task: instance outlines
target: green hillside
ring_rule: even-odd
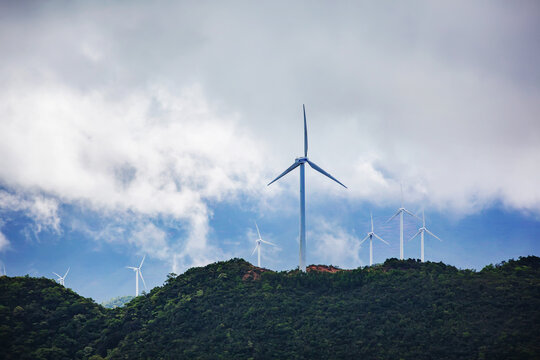
[[[401,261],[390,259],[381,265],[340,272],[324,266],[308,273],[263,271],[239,258],[189,270],[181,276],[169,278],[165,284],[119,308],[106,309],[48,280],[24,277],[0,279],[0,340],[3,350],[0,357],[7,359],[84,359],[88,358],[131,359],[411,359],[540,359],[540,257],[527,257],[488,267],[479,272],[458,269],[441,263],[421,263],[413,260]]]
[[[93,347],[99,339],[109,320],[106,310],[89,299],[80,296],[71,290],[65,288],[52,280],[44,278],[18,277],[10,277],[2,276],[0,280],[0,353],[1,359],[64,359],[87,358],[95,352]]]

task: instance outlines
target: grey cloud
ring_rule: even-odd
[[[538,2],[510,3],[501,1],[436,3],[420,1],[393,4],[378,2],[236,2],[160,2],[77,2],[23,3],[22,7],[7,8],[0,29],[0,43],[5,55],[0,59],[3,94],[59,84],[76,98],[97,94],[112,104],[132,104],[127,100],[136,93],[148,98],[149,104],[137,108],[150,124],[174,123],[184,110],[160,107],[159,88],[172,95],[195,85],[201,87],[204,99],[217,114],[212,122],[235,113],[236,131],[255,143],[242,142],[235,151],[257,146],[259,152],[248,161],[266,160],[250,170],[258,180],[283,169],[301,150],[301,103],[307,104],[310,135],[310,155],[319,164],[349,185],[354,200],[370,198],[386,204],[397,198],[399,180],[408,184],[413,202],[429,201],[440,208],[448,206],[458,212],[474,212],[498,200],[513,208],[540,211],[540,192],[534,184],[540,173],[536,165],[540,160],[540,68]],[[213,177],[223,179],[221,166],[216,166],[213,171],[202,175],[207,181],[204,191],[224,197]],[[120,156],[116,179],[132,179],[124,167],[130,156]],[[321,178],[313,178],[315,188],[336,191]],[[235,175],[227,179],[247,179],[233,160],[227,165],[235,167]],[[185,157],[190,165],[199,147],[195,145]],[[233,181],[224,186],[237,192],[243,187]],[[103,111],[102,116],[118,116],[119,112]],[[223,158],[234,155],[223,150]]]

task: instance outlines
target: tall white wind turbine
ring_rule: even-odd
[[[135,272],[136,282],[136,292],[135,296],[138,296],[139,292],[139,281],[138,283],[139,275],[143,283],[145,289],[146,289],[146,285],[144,279],[142,275],[142,271],[141,270],[143,263],[145,259],[145,254],[139,266],[140,267],[125,267],[131,269]]]
[[[306,245],[306,235],[305,212],[305,175],[304,164],[307,163],[315,170],[328,177],[344,187],[347,188],[347,187],[317,165],[308,159],[307,154],[308,148],[307,125],[305,107],[303,104],[304,126],[304,156],[296,158],[293,164],[281,174],[268,184],[268,186],[276,181],[297,167],[300,167],[300,240],[299,263],[299,270],[306,272],[306,261],[305,257]]]
[[[253,255],[257,250],[258,254],[258,261],[257,266],[260,267],[261,267],[261,243],[264,243],[269,245],[276,246],[276,245],[272,243],[262,239],[261,236],[259,229],[256,222],[255,221],[255,225],[257,230],[258,235],[258,239],[256,241],[256,245],[251,255]]]
[[[360,242],[360,245],[366,241],[369,237],[370,243],[370,267],[373,263],[373,251],[372,238],[375,237],[386,244],[389,245],[389,243],[376,234],[374,232],[373,218],[371,213],[370,212],[371,222],[371,232],[368,232],[366,237]]]
[[[400,260],[404,260],[404,254],[403,233],[403,214],[405,213],[418,218],[418,217],[409,211],[404,208],[403,203],[403,193],[402,186],[400,183],[401,191],[401,206],[393,216],[387,220],[387,222],[391,221],[393,219],[397,216],[399,215],[400,217]]]
[[[442,242],[442,240],[426,228],[425,223],[425,219],[424,210],[422,210],[422,220],[423,224],[421,228],[420,227],[418,231],[409,241],[414,239],[414,238],[420,234],[421,236],[421,261],[424,262],[424,234],[425,232]]]
[[[70,268],[68,268],[64,276],[63,277],[58,274],[54,272],[52,273],[58,277],[57,281],[63,286],[65,286],[65,279],[67,276],[70,270]]]

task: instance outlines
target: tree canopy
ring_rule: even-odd
[[[540,359],[540,257],[529,256],[485,267],[482,271],[462,270],[440,263],[390,259],[383,264],[350,270],[318,266],[305,273],[297,271],[275,272],[255,267],[240,258],[188,270],[180,276],[171,275],[164,284],[120,307],[107,309],[47,279],[26,277],[0,277],[0,341],[3,350],[0,355],[4,359],[341,359],[360,358],[395,359]]]

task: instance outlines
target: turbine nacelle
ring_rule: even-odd
[[[57,281],[62,285],[64,286],[65,284],[65,279],[67,276],[70,270],[70,267],[69,267],[64,276],[60,276],[60,275],[54,272],[52,273],[58,277]],[[5,272],[5,267],[4,269],[4,274]]]
[[[415,238],[419,235],[420,235],[421,241],[421,261],[424,262],[424,234],[428,234],[437,239],[442,242],[442,240],[426,228],[424,210],[422,210],[422,227],[419,228],[417,232],[409,241],[414,239]]]
[[[370,251],[370,267],[373,263],[373,238],[375,238],[388,245],[389,245],[389,243],[376,234],[375,235],[374,230],[373,217],[371,213],[370,212],[371,226],[371,231],[367,232],[367,236],[358,244],[361,245],[366,241],[369,239]]]
[[[269,186],[296,168],[300,166],[300,237],[299,241],[300,245],[299,267],[301,271],[306,272],[305,259],[306,236],[305,227],[305,184],[304,165],[305,163],[309,164],[312,169],[322,174],[346,188],[346,186],[320,167],[307,158],[308,150],[307,121],[306,118],[305,107],[303,104],[304,132],[304,156],[296,158],[293,164],[268,184]]]
[[[261,262],[260,264],[261,257],[261,253],[260,253],[262,245],[262,243],[268,244],[269,245],[276,246],[276,245],[268,241],[262,239],[257,223],[255,221],[256,230],[257,228],[258,239],[255,240],[256,244],[256,245],[251,254],[252,256],[257,250],[258,254],[257,256],[258,258],[257,266],[260,267],[261,267]]]
[[[145,289],[147,288],[145,283],[144,278],[142,274],[142,270],[141,269],[145,259],[146,255],[144,255],[139,267],[126,266],[126,268],[131,269],[135,272],[136,282],[136,295],[134,296],[138,296],[139,294],[139,288],[138,281],[139,277],[140,277],[143,283]]]

